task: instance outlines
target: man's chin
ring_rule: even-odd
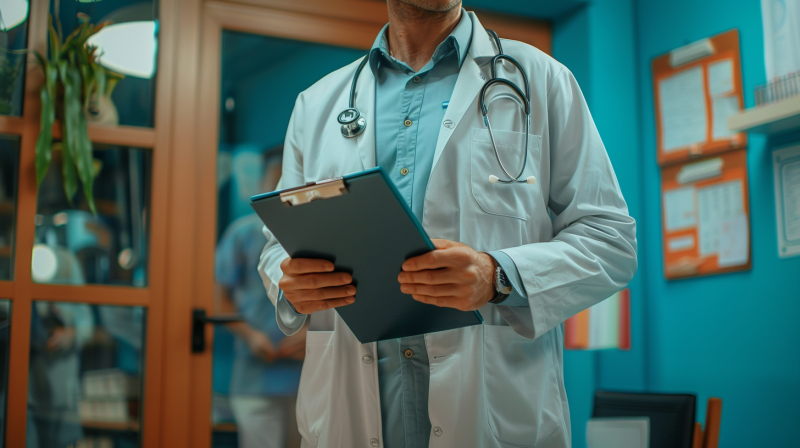
[[[446,12],[451,10],[461,4],[461,0],[399,0],[400,3],[418,8],[428,12]]]

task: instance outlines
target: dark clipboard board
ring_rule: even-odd
[[[357,288],[356,303],[335,309],[361,343],[411,336],[453,329],[482,323],[483,319],[477,311],[467,312],[424,304],[401,292],[397,277],[404,261],[434,249],[433,244],[382,168],[378,167],[338,178],[326,180],[291,189],[256,195],[251,198],[251,205],[273,235],[292,258],[321,258],[334,262],[337,270],[351,273]]]

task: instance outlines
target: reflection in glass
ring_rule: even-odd
[[[75,197],[71,206],[66,199],[62,182],[60,153],[54,150],[53,161],[46,177],[39,188],[37,208],[35,241],[32,263],[32,279],[39,283],[78,284],[110,284],[143,287],[147,285],[148,222],[151,178],[151,152],[146,150],[95,145],[95,166],[100,168],[93,186],[98,215],[94,216],[89,210],[81,190]]]
[[[157,1],[120,0],[83,3],[76,1],[66,1],[50,0],[50,11],[61,20],[65,35],[71,32],[79,23],[78,13],[89,15],[91,23],[113,22],[113,24],[95,36],[96,43],[111,45],[107,50],[105,65],[110,69],[119,71],[127,76],[117,84],[110,98],[99,100],[100,111],[96,115],[96,119],[107,125],[119,124],[133,126],[152,127],[154,115],[155,75],[155,62],[157,58]],[[122,48],[115,44],[114,36],[119,37],[120,31],[130,30],[132,23],[148,22],[149,35],[140,35],[142,31],[148,32],[141,27],[133,26],[139,32],[134,36],[128,35]],[[143,68],[137,61],[149,61],[149,68]]]
[[[32,307],[26,448],[64,448],[70,446],[138,446],[140,442],[141,367],[144,351],[145,310],[140,307],[128,307],[57,302],[34,302]]]
[[[13,254],[15,221],[17,177],[18,168],[19,142],[18,137],[0,135],[0,280],[12,280],[14,259]]]
[[[347,64],[362,55],[362,51],[223,30],[220,140],[218,158],[218,227],[215,269],[217,312],[222,314],[241,313],[246,321],[215,330],[213,383],[214,391],[214,447],[295,447],[300,444],[294,408],[305,344],[305,331],[286,338],[277,326],[274,307],[268,297],[255,267],[266,240],[261,230],[262,224],[249,205],[249,196],[274,189],[281,174],[282,145],[288,123],[297,95],[329,72]],[[292,76],[286,77],[286,66],[293,63]]]
[[[0,448],[5,446],[6,417],[7,407],[8,374],[9,366],[9,344],[11,303],[7,300],[0,300]]]
[[[148,79],[152,78],[155,72],[157,36],[155,21],[136,21],[109,25],[88,39],[87,43],[97,47],[99,52],[98,63],[111,70],[125,75]],[[137,45],[132,46],[131,43],[136,41]]]
[[[6,115],[21,116],[24,90],[24,81],[26,68],[27,22],[29,8],[29,4],[27,0],[1,0],[0,5],[0,115]]]

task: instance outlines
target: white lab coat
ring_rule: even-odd
[[[423,226],[430,236],[463,242],[480,251],[503,250],[516,263],[528,296],[529,308],[487,304],[480,311],[486,321],[481,325],[424,335],[430,362],[429,414],[432,427],[429,447],[570,447],[569,411],[563,379],[563,321],[609,296],[628,284],[637,267],[635,229],[602,142],[575,79],[565,67],[535,48],[515,41],[503,41],[504,51],[519,61],[529,74],[532,106],[528,164],[522,177],[536,176],[536,184],[489,184],[488,175],[503,176],[488,140],[488,134],[479,111],[478,94],[488,76],[495,47],[472,12],[473,36],[438,136],[433,165],[425,197]],[[375,343],[360,344],[334,310],[312,314],[296,412],[304,447],[359,447],[383,446]],[[336,114],[345,109],[357,61],[325,77],[298,96],[286,136],[281,189],[375,167],[375,79],[368,67],[363,70],[357,84],[356,106],[367,116],[367,129],[352,140],[342,137]],[[521,165],[524,123],[519,106],[508,100],[493,102],[489,113],[502,158],[514,175]],[[278,264],[288,256],[265,227],[268,242],[258,265],[270,297],[275,302],[282,273]],[[508,64],[501,73],[521,84],[519,74]],[[295,331],[278,318],[280,327],[287,333]],[[491,97],[502,94],[502,86]]]

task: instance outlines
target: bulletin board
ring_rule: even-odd
[[[728,130],[727,123],[729,117],[738,113],[744,108],[741,69],[741,62],[738,30],[734,29],[708,38],[712,54],[675,66],[670,56],[679,49],[656,58],[652,62],[656,122],[657,126],[657,159],[661,167],[744,147],[747,143],[746,133],[736,133]]]
[[[664,270],[667,280],[746,270],[751,268],[750,228],[746,155],[745,148],[696,161],[662,168],[662,223]]]

